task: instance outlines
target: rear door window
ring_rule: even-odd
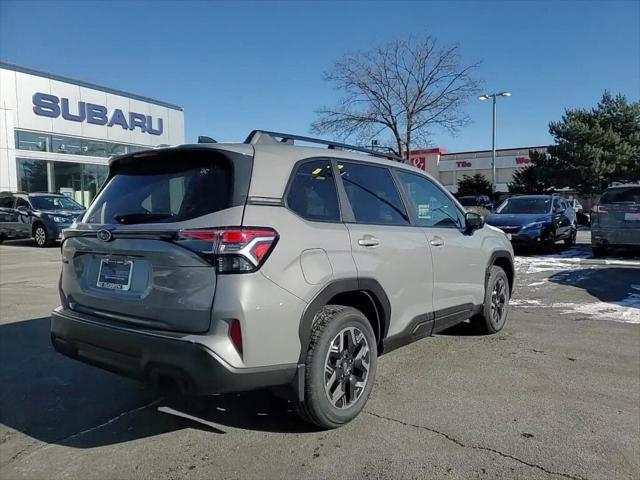
[[[85,223],[119,223],[124,224],[180,222],[216,212],[231,207],[232,181],[232,165],[225,157],[197,152],[181,152],[171,156],[159,158],[143,158],[135,160],[118,167],[91,207],[84,219]]]
[[[372,224],[406,225],[410,223],[399,193],[396,188],[390,172],[387,168],[348,162],[340,162],[339,167],[342,180],[357,223]]]
[[[332,168],[329,159],[319,159],[302,163],[296,170],[286,200],[288,207],[302,217],[311,221],[340,222],[340,214],[336,186]]]

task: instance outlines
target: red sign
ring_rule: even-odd
[[[515,162],[516,160],[516,164],[522,165],[523,164],[530,164],[531,162],[531,160],[527,157],[516,157]]]
[[[467,161],[457,161],[456,163],[456,167],[459,168],[468,168],[472,167],[472,163]]]
[[[411,159],[411,163],[413,166],[423,170],[426,170],[426,157],[424,156],[412,156]]]

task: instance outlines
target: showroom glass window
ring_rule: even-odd
[[[397,170],[397,175],[404,190],[415,211],[418,225],[422,227],[453,228],[457,228],[462,229],[465,224],[464,214],[458,209],[451,198],[443,191],[432,182],[423,176],[404,171]]]
[[[409,225],[409,219],[402,202],[400,195],[395,186],[390,172],[387,168],[348,162],[340,162],[339,167],[342,180],[357,223],[392,225]]]
[[[340,218],[336,186],[330,162],[324,159],[311,161],[301,164],[296,171],[286,198],[287,206],[302,217],[313,221],[338,222]]]
[[[82,140],[77,138],[61,136],[57,135],[52,135],[52,152],[56,153],[60,153],[78,155],[83,155],[83,149]]]
[[[48,191],[47,161],[18,158],[17,161],[18,184],[21,191],[29,192]]]
[[[44,152],[49,150],[50,143],[51,139],[49,135],[37,133],[21,131],[16,131],[16,148],[22,150],[39,151]]]

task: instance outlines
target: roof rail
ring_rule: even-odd
[[[349,150],[368,154],[372,156],[403,162],[403,158],[398,156],[393,153],[388,153],[378,152],[368,148],[341,143],[311,137],[263,130],[253,130],[243,143],[248,144],[283,144],[294,145],[294,140],[310,143],[325,145],[330,149]]]

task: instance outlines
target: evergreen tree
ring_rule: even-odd
[[[508,186],[509,192],[515,194],[541,194],[549,192],[551,190],[550,186],[541,180],[538,175],[535,162],[522,168],[521,168],[516,171],[513,176],[513,181]],[[538,158],[546,155],[543,153],[532,152],[530,154],[530,158]]]
[[[491,184],[484,175],[477,173],[475,175],[471,176],[465,174],[458,181],[458,188],[457,193],[459,196],[472,195],[487,195],[491,196],[492,192]]]
[[[550,123],[549,130],[556,143],[548,148],[549,157],[539,158],[534,163],[535,175],[545,184],[553,185],[558,188],[569,187],[581,193],[588,194],[601,191],[613,181],[624,182],[640,180],[640,102],[629,103],[624,95],[613,96],[607,90],[596,107],[590,110],[584,109],[567,110],[560,121]]]

